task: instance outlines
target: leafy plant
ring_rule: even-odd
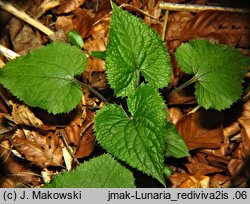
[[[170,58],[165,45],[154,31],[143,22],[134,16],[112,4],[113,9],[110,27],[109,41],[106,52],[95,53],[97,57],[105,58],[108,82],[114,90],[116,96],[124,98],[124,107],[113,104],[108,104],[96,113],[94,121],[94,127],[96,134],[96,138],[100,145],[110,153],[86,162],[72,172],[57,175],[51,184],[46,185],[46,187],[134,187],[132,173],[117,161],[113,159],[111,155],[146,174],[156,178],[165,186],[164,175],[172,174],[170,169],[164,165],[164,157],[184,157],[189,155],[187,146],[176,130],[175,126],[167,121],[167,108],[158,90],[167,86],[170,80],[171,70]],[[105,99],[96,91],[74,78],[83,72],[87,63],[84,53],[78,48],[62,43],[53,43],[10,62],[0,72],[0,81],[11,93],[31,106],[37,106],[55,114],[70,111],[80,102],[82,94],[81,86],[88,88],[104,101]],[[176,52],[176,60],[181,69],[188,74],[194,74],[193,78],[174,90],[171,94],[195,82],[195,94],[199,105],[206,108],[223,109],[227,108],[241,97],[243,77],[250,63],[250,59],[234,49],[227,46],[203,40],[193,40],[180,46]],[[73,45],[76,40],[73,33]]]

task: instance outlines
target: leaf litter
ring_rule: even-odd
[[[183,159],[168,158],[166,162],[175,172],[165,180],[170,187],[242,187],[249,186],[249,167],[240,169],[248,159],[250,150],[249,101],[241,101],[234,105],[228,110],[221,112],[201,109],[194,113],[188,114],[196,103],[194,97],[185,88],[182,93],[177,93],[167,99],[170,111],[170,117],[176,126],[178,131],[188,145],[191,156]],[[52,125],[46,118],[50,118],[46,113],[41,120],[37,116],[40,110],[30,109],[13,98],[9,108],[6,103],[1,96],[1,130],[4,126],[8,131],[1,137],[0,154],[1,165],[5,168],[0,173],[0,187],[33,186],[39,186],[43,183],[41,172],[46,171],[47,167],[51,167],[50,174],[54,174],[66,168],[62,150],[65,145],[59,134],[61,130],[71,150],[78,159],[85,158],[95,154],[96,145],[92,125],[95,110],[101,108],[102,104],[99,99],[94,97],[86,91],[80,108],[62,123],[55,117]],[[92,51],[105,51],[107,43],[111,8],[108,0],[102,1],[75,0],[67,1],[35,1],[29,0],[24,6],[17,1],[10,2],[35,15],[40,12],[39,20],[55,31],[62,29],[65,34],[72,29],[78,30],[84,40],[84,49],[89,56]],[[211,39],[238,48],[247,54],[250,47],[249,43],[250,27],[248,14],[240,14],[207,11],[196,14],[187,12],[170,12],[166,36],[166,41],[172,55],[181,43],[197,38]],[[49,41],[48,37],[35,30],[21,33],[19,37],[13,32],[16,25],[10,24],[11,28],[5,28],[12,38],[1,37],[1,43],[15,48],[20,54],[27,53],[36,41],[38,46]],[[163,28],[163,15],[158,8],[159,1],[116,0],[117,5],[129,4],[135,8],[140,9],[156,18],[151,18],[132,8],[125,8],[140,17],[160,34]],[[103,60],[88,56],[88,65],[81,77],[84,82],[107,94],[108,99],[113,97],[106,82],[105,75],[106,68]],[[170,84],[174,88],[187,76],[180,69],[174,61],[174,69]],[[19,25],[21,30],[30,30],[30,25]],[[28,37],[35,39],[25,43],[21,41]],[[0,13],[6,18],[10,20],[10,15]],[[2,27],[7,26],[0,21]],[[211,3],[205,0],[201,3]],[[7,60],[1,57],[4,63]],[[174,0],[170,2],[182,2]],[[13,111],[8,113],[9,109]]]

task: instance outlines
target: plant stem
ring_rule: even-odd
[[[165,38],[167,29],[167,25],[168,21],[169,12],[167,9],[165,12],[164,18],[164,22],[162,34],[161,39],[163,41],[165,41]]]
[[[175,93],[183,89],[196,81],[196,77],[195,76],[193,77],[189,80],[182,84],[178,87],[171,91],[169,95],[168,94],[168,98],[174,94]]]
[[[97,91],[91,87],[84,83],[74,78],[73,77],[74,82],[78,84],[83,88],[86,88],[87,89],[98,97],[103,101],[107,103],[109,102],[104,98],[106,97],[104,97]]]

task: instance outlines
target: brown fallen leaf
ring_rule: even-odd
[[[83,4],[84,4],[86,0],[69,0],[67,1],[60,6],[60,7],[55,10],[55,13],[58,14],[62,14],[69,13],[74,10],[78,8]]]
[[[247,178],[248,179],[249,179],[249,175],[250,171],[249,168],[249,164],[248,165],[244,166],[244,161],[239,159],[234,159],[234,158],[229,162],[228,166],[228,170],[232,178],[231,179],[231,187],[246,187]],[[248,163],[249,163],[249,159],[248,158]],[[242,168],[245,167],[245,169]]]
[[[231,159],[229,163],[228,164],[228,170],[231,176],[233,176],[237,174],[242,167],[244,162],[243,161],[239,159],[233,159],[235,158]]]
[[[239,47],[244,48],[248,48],[250,45],[249,35],[250,31],[250,24],[249,20],[250,16],[249,14],[234,13],[228,12],[208,11],[204,11],[199,13],[192,19],[186,24],[181,34],[182,41],[185,41],[197,38],[203,38],[216,40],[221,43]]]
[[[182,92],[176,92],[176,93],[169,97],[167,103],[168,101],[168,105],[173,105],[188,104],[193,104],[197,103],[195,97],[192,95],[186,95]]]
[[[229,140],[227,139],[229,138],[224,138],[224,140],[220,147],[215,149],[203,149],[199,151],[201,152],[217,156],[222,156],[222,157],[230,155],[234,149],[234,147],[231,147],[232,143],[231,144]]]
[[[208,188],[209,186],[209,182],[210,178],[209,176],[197,175],[192,175],[184,173],[175,173],[173,174],[167,178],[168,182],[170,182],[170,184],[168,184],[169,187],[174,188]]]
[[[93,130],[93,123],[94,115],[92,111],[87,110],[87,115],[86,119],[83,124],[81,129],[80,130],[80,139],[77,146],[76,151],[76,157],[79,158],[87,157],[88,156],[93,152],[95,144],[95,138],[92,132]]]
[[[83,39],[87,38],[90,34],[90,30],[91,30],[93,23],[94,25],[95,19],[94,21],[95,16],[91,10],[78,8],[73,11],[73,14],[75,14],[75,16],[73,20],[74,29],[81,35]]]
[[[25,54],[30,51],[39,48],[42,44],[40,40],[35,34],[31,27],[29,25],[25,24],[24,25],[21,21],[14,17],[12,17],[9,23],[9,30],[10,36],[14,51],[21,55]]]
[[[74,29],[73,19],[74,17],[73,15],[69,15],[67,16],[61,16],[57,17],[55,24],[55,28],[58,30],[62,30],[67,34],[70,30]]]
[[[212,176],[211,175],[210,180],[209,187],[212,188],[220,188],[225,187],[223,188],[229,187],[229,185],[230,177],[222,174],[216,174]]]
[[[48,133],[44,135],[38,133],[38,132],[22,129],[24,130],[18,129],[15,133],[12,138],[12,143],[13,147],[19,151],[20,153],[24,155],[26,159],[37,165],[41,167],[54,166],[61,166],[62,162],[63,162],[62,157],[62,150],[61,146],[62,142],[58,135],[51,132]]]
[[[194,17],[195,16],[188,12],[172,12],[169,16],[168,21],[168,25],[166,33],[166,41],[167,43],[171,53],[174,53],[175,49],[181,44],[182,33],[184,28],[189,21],[194,18]]]
[[[74,155],[75,153],[76,158],[81,158],[89,156],[92,152],[94,148],[95,144],[95,138],[93,134],[92,135],[93,122],[94,114],[90,111],[87,108],[86,113],[86,117],[83,119],[78,115],[69,125],[64,128],[64,136],[68,145],[72,148]]]
[[[25,105],[21,105],[13,102],[14,101],[9,101],[9,103],[12,107],[12,111],[10,119],[11,118],[13,118],[13,120],[16,124],[21,125],[25,125],[45,130],[55,130],[56,128],[56,126],[49,125],[45,125],[40,119],[36,117],[32,111]]]
[[[201,163],[203,163],[217,168],[226,169],[229,162],[231,158],[231,156],[220,155],[208,153],[203,153],[202,150],[196,154],[191,158]]]
[[[54,8],[58,6],[63,2],[66,0],[45,0],[41,2],[40,3],[40,4],[35,6],[33,10],[35,10],[31,13],[34,13],[34,17],[37,18],[39,18],[47,11]]]
[[[11,144],[8,140],[4,140],[0,142],[0,167],[1,165],[0,172],[0,188],[8,188],[25,187],[34,186],[38,185],[41,181],[39,175],[31,170],[27,164],[15,156],[11,151]]]
[[[71,15],[65,16],[59,16],[56,21],[55,26],[57,30],[61,30],[62,29],[66,34],[73,29],[77,31],[84,39],[88,37],[91,29],[94,22],[94,14],[90,11],[86,9],[76,8]]]
[[[182,113],[181,109],[180,109],[176,107],[170,107],[172,108],[168,108],[168,110],[169,116],[168,121],[173,123],[175,126],[177,122],[183,117],[183,113]]]
[[[242,149],[242,155],[244,159],[245,157],[245,159],[249,157],[250,157],[250,123],[249,125],[250,120],[249,120],[245,122],[243,122],[241,123],[243,127],[242,126],[241,136],[242,142],[242,146],[241,151]]]
[[[248,100],[243,106],[243,110],[241,115],[238,120],[240,124],[242,127],[241,131],[242,147],[241,146],[242,154],[243,158],[247,159],[250,155],[250,100]]]
[[[193,175],[206,175],[215,173],[219,173],[225,171],[225,169],[224,168],[220,168],[212,166],[208,164],[203,163],[196,161],[195,160],[190,158],[189,161],[191,161],[191,163],[184,164],[188,170],[189,173]]]
[[[223,133],[222,122],[223,120],[222,113],[212,110],[208,110],[200,109],[200,110],[194,113],[183,116],[177,123],[176,126],[179,133],[183,138],[187,144],[190,151],[191,150],[192,150],[200,148],[216,148],[220,147],[221,143],[222,143],[224,138]]]
[[[240,132],[241,128],[238,122],[233,122],[231,125],[223,128],[223,133],[225,137],[233,137],[231,136],[235,135]]]

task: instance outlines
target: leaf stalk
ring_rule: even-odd
[[[168,98],[171,96],[175,93],[185,88],[191,84],[195,82],[197,81],[195,80],[197,80],[195,76],[194,75],[191,79],[182,84],[178,87],[171,91],[169,95],[168,94]]]
[[[104,96],[103,96],[97,91],[88,85],[74,78],[73,77],[73,81],[77,84],[81,86],[82,88],[86,88],[87,89],[98,97],[103,101],[106,103],[108,103],[108,102]]]

